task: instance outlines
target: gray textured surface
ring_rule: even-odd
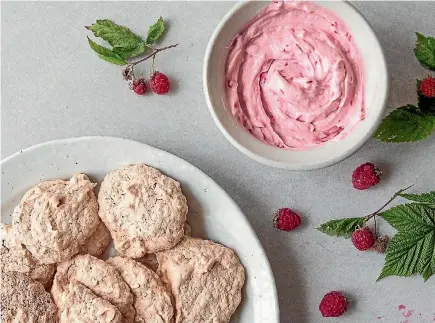
[[[207,41],[215,26],[232,4],[228,2],[117,2],[113,3],[59,2],[39,3],[3,2],[1,10],[2,21],[1,60],[1,102],[2,106],[1,131],[1,148],[2,158],[31,145],[54,139],[87,135],[108,135],[134,139],[174,153],[205,171],[233,197],[248,217],[267,252],[275,275],[279,294],[282,322],[323,322],[317,311],[318,303],[325,292],[336,289],[343,290],[353,301],[351,309],[340,322],[405,322],[397,306],[402,304],[414,312],[409,322],[435,322],[435,277],[424,284],[420,277],[406,278],[390,278],[374,283],[383,263],[383,255],[356,252],[347,240],[329,238],[313,229],[320,223],[330,218],[363,215],[373,211],[399,189],[413,183],[415,191],[434,190],[435,136],[421,143],[396,145],[370,141],[352,157],[330,168],[308,172],[292,172],[273,169],[250,160],[230,145],[216,127],[207,109],[202,90],[202,60]],[[180,42],[180,46],[157,57],[157,65],[175,81],[174,91],[167,97],[152,95],[143,98],[132,95],[120,75],[120,68],[102,61],[87,47],[85,26],[98,18],[110,18],[144,34],[148,25],[161,15],[171,24],[163,44]],[[372,24],[385,50],[391,75],[390,107],[416,101],[414,79],[426,73],[413,58],[414,31],[435,35],[434,2],[361,2],[355,4]],[[386,173],[381,183],[371,190],[360,192],[352,189],[349,178],[354,166],[369,160],[376,162]],[[291,233],[277,232],[272,226],[272,214],[278,207],[290,206],[304,215],[304,226]]]

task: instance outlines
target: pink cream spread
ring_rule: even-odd
[[[258,13],[231,42],[226,65],[226,81],[225,85],[227,100],[233,114],[241,125],[261,141],[277,147],[303,149],[317,146],[328,141],[343,138],[358,123],[365,118],[363,64],[356,45],[348,28],[335,14],[320,6],[309,2],[273,2]]]

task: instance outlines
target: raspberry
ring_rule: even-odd
[[[353,187],[359,190],[364,190],[369,188],[379,183],[380,177],[382,173],[374,164],[368,162],[357,167],[354,171],[352,175],[352,181]]]
[[[420,85],[420,90],[421,94],[427,97],[431,98],[435,98],[435,78],[434,78],[430,76],[423,79],[423,80]]]
[[[133,91],[138,95],[145,95],[147,90],[147,87],[145,81],[142,79],[135,79],[133,82],[132,87]]]
[[[161,95],[165,95],[169,91],[170,87],[170,82],[166,75],[162,73],[158,72],[154,72],[150,79],[150,86],[152,91],[157,94]]]
[[[343,296],[341,292],[337,291],[331,291],[324,296],[319,306],[319,309],[323,317],[338,317],[342,315],[347,309],[348,303],[347,299]]]
[[[294,229],[300,225],[301,221],[301,219],[299,215],[290,209],[288,208],[282,208],[277,211],[274,218],[273,223],[274,221],[274,226],[280,230],[286,231],[290,231]]]
[[[361,251],[363,251],[371,248],[375,243],[375,238],[372,232],[367,228],[360,228],[362,229],[358,229],[352,233],[352,237],[351,238],[352,242],[357,249]]]
[[[374,251],[380,253],[385,253],[387,247],[390,239],[389,236],[385,236],[387,235],[378,237],[373,245],[370,249],[372,251]]]

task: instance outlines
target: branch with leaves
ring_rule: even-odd
[[[165,30],[164,20],[160,17],[155,24],[149,27],[147,37],[145,41],[140,37],[127,28],[116,24],[110,20],[98,20],[90,26],[86,26],[86,29],[92,31],[95,37],[100,37],[112,46],[112,49],[99,45],[94,42],[88,37],[89,46],[99,55],[99,57],[111,63],[118,65],[125,65],[129,64],[128,59],[136,57],[144,53],[148,50],[153,50],[153,46],[162,36]]]
[[[155,66],[155,58],[157,54],[165,50],[176,47],[178,44],[157,48],[152,46],[161,39],[164,34],[166,29],[162,16],[157,21],[157,22],[149,27],[146,40],[144,40],[126,27],[115,24],[113,21],[105,19],[103,20],[98,20],[90,26],[86,26],[86,29],[92,31],[95,37],[100,37],[113,47],[111,49],[100,45],[93,41],[88,36],[88,42],[90,46],[98,55],[102,59],[116,65],[128,65],[122,72],[124,79],[128,81],[131,87],[136,94],[143,95],[146,91],[146,85],[145,80],[142,76],[138,77],[134,75],[134,66],[147,60],[152,58],[152,64],[150,84],[154,92],[161,94],[166,94],[169,89],[169,81],[165,75],[156,71]],[[158,91],[154,91],[153,84],[157,82],[153,79],[157,76],[159,85]],[[147,53],[152,52],[143,58],[132,61],[131,59]],[[164,89],[162,93],[162,82]]]
[[[410,142],[422,140],[430,136],[435,130],[435,78],[431,76],[427,76],[424,80],[417,80],[418,105],[416,106],[411,104],[398,108],[386,116],[373,136],[375,138],[385,142]],[[417,59],[421,65],[431,71],[435,71],[435,38],[431,37],[427,37],[417,32],[417,43],[414,52]]]
[[[405,188],[395,193],[391,199],[375,212],[363,217],[346,218],[342,219],[332,220],[321,225],[318,230],[328,235],[349,238],[353,232],[359,228],[367,225],[368,221],[372,219],[376,221],[376,217],[381,217],[398,231],[388,244],[386,251],[386,258],[384,266],[378,280],[391,275],[400,276],[410,276],[416,273],[421,274],[425,281],[435,274],[435,191],[422,194],[408,194],[404,192],[409,188]],[[393,207],[384,211],[389,204],[398,197],[404,198],[412,202]]]

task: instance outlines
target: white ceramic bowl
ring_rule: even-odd
[[[348,26],[358,47],[363,60],[365,77],[365,97],[366,119],[359,123],[348,136],[342,139],[328,142],[318,147],[302,150],[282,149],[265,144],[241,127],[233,116],[230,109],[226,107],[225,86],[225,67],[228,50],[225,48],[235,36],[257,12],[271,2],[267,1],[243,1],[236,4],[225,16],[216,28],[210,40],[206,50],[203,69],[203,83],[205,95],[210,111],[218,127],[230,142],[244,154],[262,163],[276,167],[295,170],[302,170],[315,169],[329,166],[346,158],[359,149],[373,134],[383,117],[388,95],[388,78],[387,67],[382,49],[377,38],[369,24],[361,14],[350,3],[343,1],[315,1],[318,5],[328,8],[340,17]]]

